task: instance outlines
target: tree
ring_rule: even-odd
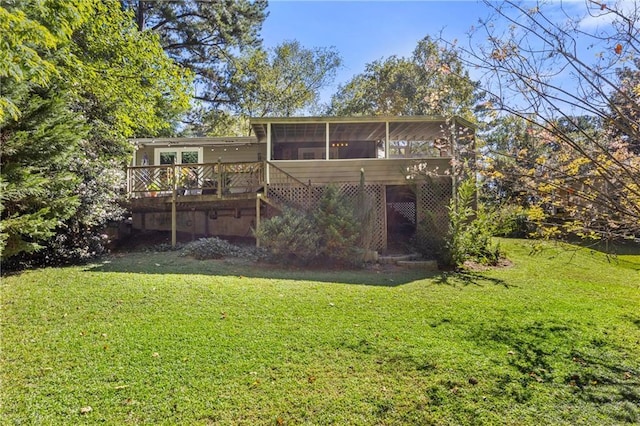
[[[12,72],[0,75],[0,86],[7,104],[15,106],[14,113],[4,115],[0,121],[2,206],[2,229],[0,239],[3,260],[25,256],[36,251],[33,256],[61,261],[87,256],[101,247],[100,231],[107,221],[119,215],[119,191],[124,185],[123,168],[132,148],[125,139],[137,134],[157,133],[170,128],[174,118],[189,105],[189,73],[179,67],[164,54],[155,34],[138,32],[131,15],[113,2],[78,2],[83,8],[73,8],[74,3],[60,0],[47,2],[19,1],[0,11],[1,16],[11,16],[18,26],[43,28],[51,34],[63,34],[47,46],[32,44],[28,39],[15,37],[6,56],[13,57],[33,47],[34,61],[19,62]],[[76,21],[56,20],[60,10],[69,11],[80,14]],[[32,78],[32,68],[39,69],[46,63],[46,78]]]
[[[278,116],[290,116],[317,103],[320,91],[332,82],[342,61],[338,53],[332,48],[305,48],[297,41],[287,41],[270,50],[256,49],[241,57],[233,65],[233,77],[231,81],[235,91],[233,99],[238,113],[251,117]]]
[[[33,84],[42,85],[48,84],[52,77],[58,75],[55,64],[47,55],[49,51],[68,41],[73,31],[87,19],[87,9],[83,3],[57,1],[53,1],[46,5],[24,1],[16,1],[13,8],[0,7],[0,31],[2,38],[0,53],[0,77],[4,83],[0,88],[0,123],[9,114],[14,120],[21,114],[13,99],[7,95],[7,87],[27,81]],[[30,12],[28,16],[23,9],[30,4]],[[58,25],[51,25],[51,19]]]
[[[221,110],[210,111],[203,123],[192,128],[197,133],[203,133],[209,135],[226,135],[231,134],[248,135],[251,130],[249,123],[249,117],[282,116],[291,116],[318,105],[320,90],[331,84],[342,61],[338,53],[332,48],[305,48],[297,41],[288,41],[268,50],[260,48],[248,50],[228,64],[228,74],[231,75],[229,95],[232,102]]]
[[[636,126],[634,131],[633,123],[640,123],[640,109],[637,100],[640,96],[640,57],[636,57],[631,62],[631,66],[625,66],[620,69],[616,70],[616,79],[619,83],[619,92],[612,94],[612,103],[611,120],[615,123],[630,123],[633,127],[628,131],[623,131],[613,126],[610,127],[614,137],[622,138],[628,145],[630,150],[636,155],[640,154],[640,140],[637,136],[638,132]]]
[[[480,96],[478,84],[471,80],[455,49],[445,46],[426,36],[418,44],[410,59],[394,56],[367,64],[364,73],[357,75],[348,83],[339,87],[338,91],[332,98],[331,105],[327,112],[331,115],[457,115],[474,120],[472,112]]]
[[[12,120],[4,125],[0,134],[2,138],[1,200],[0,210],[2,219],[2,228],[0,234],[0,246],[4,260],[20,253],[30,253],[42,248],[44,243],[54,237],[60,223],[71,218],[76,212],[80,203],[76,190],[81,178],[66,168],[78,151],[81,140],[89,132],[85,123],[70,110],[65,98],[56,95],[53,89],[37,89],[20,98],[12,97],[12,103],[21,111],[20,120]]]
[[[243,49],[258,46],[260,42],[258,33],[266,16],[267,0],[234,0],[208,1],[186,0],[182,1],[168,0],[121,0],[125,8],[129,8],[135,11],[137,26],[140,31],[149,30],[159,35],[161,44],[168,55],[178,63],[195,73],[195,98],[206,103],[209,109],[229,103],[230,75],[224,72],[226,65]]]
[[[472,44],[461,50],[465,63],[484,71],[483,83],[493,109],[524,119],[544,144],[556,147],[553,158],[540,157],[527,175],[535,178],[537,185],[536,195],[548,206],[561,207],[565,214],[565,230],[582,234],[616,237],[640,235],[640,160],[632,151],[634,141],[639,140],[640,127],[637,119],[640,108],[636,76],[638,71],[640,9],[636,2],[603,3],[592,1],[587,2],[588,9],[576,10],[584,4],[549,4],[527,9],[522,4],[510,1],[498,3],[486,1],[494,16],[481,24],[475,34],[482,32],[484,41],[477,46]],[[586,126],[582,116],[587,116],[601,127]],[[592,26],[593,20],[599,21],[599,26]]]

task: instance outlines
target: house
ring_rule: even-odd
[[[127,169],[129,197],[134,229],[149,230],[172,230],[173,242],[178,231],[194,235],[249,236],[262,218],[274,214],[285,205],[307,211],[312,209],[328,185],[337,185],[346,196],[356,197],[363,177],[365,193],[374,201],[375,214],[374,247],[381,251],[398,241],[408,239],[421,220],[428,219],[434,226],[434,233],[445,232],[448,225],[447,206],[455,188],[455,168],[463,159],[474,160],[475,126],[462,118],[413,116],[409,117],[325,117],[255,118],[251,120],[252,137],[133,139],[136,149],[131,166]]]

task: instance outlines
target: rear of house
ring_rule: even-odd
[[[375,212],[374,247],[379,250],[405,243],[415,230],[416,224],[423,220],[430,221],[434,233],[445,232],[448,224],[446,208],[455,188],[455,167],[464,159],[474,160],[475,129],[472,124],[458,117],[300,117],[296,118],[256,118],[251,121],[253,137],[144,139],[133,140],[137,148],[132,164],[128,169],[128,188],[134,228],[145,230],[170,230],[200,235],[237,236],[250,237],[260,219],[277,213],[284,205],[304,210],[313,209],[327,185],[335,185],[347,196],[356,198],[362,180]]]

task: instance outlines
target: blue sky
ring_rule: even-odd
[[[339,84],[348,82],[354,75],[363,72],[366,64],[392,55],[409,56],[419,40],[428,35],[436,37],[440,34],[449,41],[458,40],[462,45],[468,42],[467,33],[472,26],[478,26],[478,21],[489,17],[492,11],[480,0],[448,1],[339,1],[296,1],[270,0],[268,8],[269,14],[263,25],[261,34],[266,47],[272,47],[287,40],[299,40],[304,47],[325,47],[334,46],[343,58],[344,66],[339,72],[333,86],[326,89],[321,93],[321,102],[328,102]],[[548,0],[546,11],[548,17],[562,22],[569,17],[581,19],[581,28],[591,30],[610,23],[610,16],[587,16],[587,0]],[[598,49],[593,48],[589,52],[580,42],[578,47],[585,60],[595,60]],[[618,0],[623,9],[632,6],[637,0]],[[475,70],[469,70],[473,79],[481,79]],[[526,1],[532,8],[537,4],[532,1]]]
[[[366,64],[392,55],[409,56],[416,46],[418,41],[427,35],[438,36],[441,32],[448,39],[466,40],[465,34],[471,26],[477,24],[479,17],[485,18],[488,14],[486,7],[478,1],[293,1],[271,0],[268,7],[269,15],[264,23],[261,35],[266,47],[272,47],[284,41],[296,39],[305,47],[336,47],[343,59],[344,66],[338,73],[334,86],[322,92],[322,101],[327,102],[339,83],[344,83],[363,71]]]

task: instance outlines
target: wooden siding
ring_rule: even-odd
[[[258,153],[261,153],[261,161],[266,159],[266,144],[252,144],[237,146],[201,146],[203,149],[203,158],[202,163],[214,163],[219,160],[226,163],[253,162],[258,161]],[[139,148],[136,153],[136,166],[141,166],[145,152],[149,161],[149,165],[154,165],[155,149],[160,148],[169,148],[169,145],[161,145],[147,145]],[[183,145],[175,147],[182,149],[192,147]],[[196,146],[194,149],[201,148]]]
[[[203,152],[203,163],[212,163],[217,162],[219,158],[221,162],[228,163],[251,162],[261,161],[266,159],[266,145],[264,144],[259,145],[255,144],[250,146],[230,147],[226,148],[222,147],[217,147],[213,148],[205,146]],[[261,160],[258,159],[258,153],[261,153]]]
[[[449,168],[450,158],[436,158],[432,159],[366,159],[344,160],[316,160],[272,161],[271,163],[304,183],[311,181],[312,185],[318,185],[332,183],[360,182],[360,170],[364,169],[366,183],[383,183],[389,185],[400,185],[408,183],[407,174],[407,168],[420,164],[425,164],[424,170],[442,175]]]

